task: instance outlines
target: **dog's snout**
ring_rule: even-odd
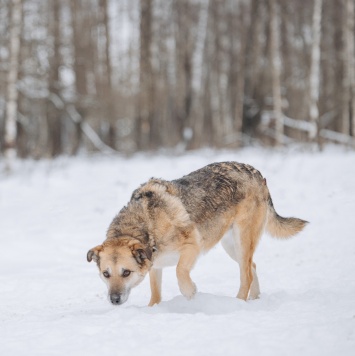
[[[121,295],[116,293],[114,293],[110,295],[110,299],[112,304],[116,305],[120,304],[121,300]]]

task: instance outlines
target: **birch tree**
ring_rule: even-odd
[[[349,67],[349,73],[351,84],[350,96],[351,108],[351,129],[352,127],[351,135],[355,138],[355,44],[354,46],[355,36],[354,34],[355,30],[355,11],[354,0],[348,0],[347,3],[348,25],[348,40],[349,46],[348,44]]]
[[[47,101],[47,113],[48,137],[47,148],[48,146],[50,156],[55,157],[62,153],[62,132],[61,113],[52,100],[53,96],[57,96],[60,94],[59,81],[60,78],[59,73],[61,63],[60,46],[61,35],[60,34],[60,1],[51,1],[50,3],[52,16],[50,22],[50,33],[53,40],[52,48],[53,47],[52,55],[49,60],[50,65],[49,72],[49,84],[48,82],[49,97]]]
[[[309,77],[310,79],[310,94],[309,117],[312,124],[314,128],[312,131],[309,131],[309,138],[313,140],[317,137],[319,138],[319,112],[318,103],[319,99],[320,67],[320,52],[321,30],[322,6],[322,0],[314,0],[314,4],[312,24],[312,30],[313,38],[311,54],[311,65]]]
[[[344,62],[343,77],[342,110],[341,127],[342,133],[349,135],[355,136],[355,128],[354,126],[355,122],[354,118],[355,112],[355,86],[354,51],[354,0],[344,0],[345,18],[343,24],[343,64]]]
[[[191,117],[192,115],[191,125],[194,129],[195,136],[194,139],[195,143],[201,141],[201,137],[203,134],[203,119],[197,115],[201,105],[201,93],[203,89],[204,81],[207,74],[203,72],[207,69],[204,65],[206,58],[206,43],[208,31],[209,19],[209,14],[210,0],[204,0],[201,4],[199,17],[199,21],[197,29],[195,52],[194,50],[193,61],[192,84],[194,95],[194,99],[192,100]]]
[[[12,162],[16,155],[17,120],[18,110],[18,93],[17,84],[19,69],[21,31],[22,25],[22,0],[12,0],[12,10],[10,26],[10,45],[9,66],[7,82],[7,102],[6,107],[5,130],[5,149],[6,169],[11,170]]]
[[[180,137],[183,137],[185,128],[196,122],[195,117],[191,121],[192,115],[193,105],[198,103],[195,102],[198,93],[193,90],[198,88],[195,86],[198,85],[196,81],[200,72],[199,68],[195,67],[196,61],[198,59],[195,55],[201,46],[195,47],[195,39],[194,34],[203,41],[200,36],[199,25],[203,26],[204,6],[200,12],[200,20],[197,24],[194,20],[196,5],[190,1],[176,1],[173,3],[175,26],[174,36],[176,43],[175,58],[176,96],[176,121]],[[194,140],[199,135],[200,131],[196,127]]]
[[[101,13],[101,21],[103,24],[104,33],[103,36],[105,40],[105,78],[104,83],[105,83],[103,91],[107,101],[108,122],[109,126],[107,142],[111,148],[115,148],[116,135],[115,122],[114,124],[115,114],[113,93],[112,76],[112,68],[110,48],[111,46],[110,23],[108,3],[108,0],[100,0],[99,4]]]
[[[245,4],[242,1],[239,5],[239,9],[240,13],[238,17],[238,27],[237,27],[239,35],[239,40],[238,53],[239,59],[237,71],[236,89],[235,108],[234,117],[235,123],[234,127],[237,135],[239,136],[239,140],[238,144],[242,143],[241,136],[242,138],[243,120],[244,113],[245,91],[245,80],[246,58],[247,36],[247,30],[250,25],[250,6]],[[231,66],[233,65],[231,62]]]
[[[355,49],[354,0],[323,1],[239,0],[126,0],[118,1],[108,0],[76,1],[0,0],[0,153],[10,157],[42,157],[68,153],[75,154],[81,149],[110,152],[106,144],[123,152],[171,147],[184,150],[206,146],[230,147],[258,140],[280,145],[297,140],[305,141],[316,140],[320,128],[340,133],[322,138],[344,143],[352,141],[349,135],[355,136]]]
[[[275,123],[275,137],[277,145],[283,145],[284,126],[283,121],[282,104],[281,89],[280,78],[281,64],[279,46],[279,22],[277,5],[276,0],[269,0],[270,22],[270,57],[272,77],[273,110],[274,117]]]
[[[88,95],[88,77],[87,73],[88,61],[92,59],[94,53],[90,53],[90,27],[88,26],[86,12],[87,10],[84,6],[82,0],[70,1],[73,36],[73,49],[75,80],[75,90],[77,110],[84,121],[86,117],[86,105],[85,100]],[[78,152],[82,139],[81,121],[77,121],[75,124],[75,132],[72,138],[72,145],[71,152],[74,156]]]
[[[153,69],[151,57],[152,29],[153,4],[152,0],[140,0],[140,32],[139,77],[140,88],[139,89],[139,110],[137,126],[137,141],[140,149],[147,149],[150,142],[151,126],[151,122],[153,114],[154,98],[154,90]]]

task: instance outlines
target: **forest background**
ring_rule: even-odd
[[[324,142],[331,141],[353,146],[355,141],[354,109],[355,101],[354,0],[219,0],[75,0],[0,0],[0,152],[10,159],[14,156],[39,158],[78,154],[79,150],[130,153],[164,148],[193,149],[207,146],[236,148],[257,143],[282,146],[295,142],[315,142],[320,148]]]

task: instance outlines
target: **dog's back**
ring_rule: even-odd
[[[202,223],[207,220],[214,219],[237,205],[243,200],[251,189],[255,195],[263,195],[264,190],[262,186],[263,178],[259,171],[248,165],[242,164],[235,162],[222,162],[208,165],[185,176],[171,182],[176,185],[179,192],[179,196],[190,216],[193,221],[197,223]],[[257,198],[262,200],[262,197]]]
[[[176,180],[170,181],[153,178],[133,192],[131,202],[139,201],[143,198],[149,201],[148,208],[160,207],[169,210],[169,206],[163,202],[165,194],[176,196],[181,202],[189,216],[189,219],[199,227],[201,233],[211,235],[211,230],[216,229],[221,232],[230,227],[229,219],[235,217],[239,209],[239,214],[245,213],[251,217],[254,207],[262,205],[269,212],[266,223],[266,229],[272,236],[281,238],[291,236],[302,230],[306,222],[296,218],[284,218],[278,215],[275,211],[266,181],[258,170],[249,165],[236,162],[220,162],[210,164]],[[164,195],[151,193],[158,187],[164,187]],[[244,211],[249,208],[249,213]],[[220,239],[222,234],[218,233]]]

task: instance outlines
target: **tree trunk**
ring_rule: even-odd
[[[194,125],[197,117],[190,117],[196,97],[196,76],[200,75],[195,65],[197,64],[195,54],[200,49],[197,45],[194,51],[194,41],[192,28],[196,25],[192,22],[191,15],[193,8],[191,2],[185,1],[176,1],[173,8],[175,12],[176,24],[175,34],[176,48],[175,70],[176,90],[175,98],[176,104],[176,109],[175,118],[179,133],[180,141],[184,136],[184,130],[189,127]],[[196,38],[201,35],[196,26]],[[201,16],[200,18],[200,26],[201,24]]]
[[[260,71],[260,67],[259,62],[262,56],[261,51],[261,47],[260,34],[262,30],[262,21],[261,17],[263,16],[261,9],[261,4],[259,0],[252,0],[249,8],[250,16],[249,27],[244,31],[247,31],[246,35],[245,53],[246,51],[246,72],[245,91],[246,95],[250,98],[254,97],[255,88],[257,87],[258,83],[257,83]]]
[[[284,126],[283,124],[282,101],[281,92],[280,77],[281,65],[279,45],[279,19],[277,5],[276,0],[269,0],[270,14],[270,57],[272,76],[273,109],[274,114],[275,126],[275,133],[276,145],[283,145]]]
[[[151,126],[151,122],[153,119],[154,95],[153,76],[153,69],[151,61],[152,24],[153,0],[140,0],[140,63],[139,76],[140,83],[139,94],[139,111],[137,133],[137,141],[139,149],[146,149],[150,147]]]
[[[204,123],[206,116],[206,112],[209,111],[209,106],[204,104],[203,100],[205,99],[204,86],[207,87],[209,82],[207,78],[209,74],[208,66],[206,59],[207,55],[206,51],[207,47],[210,18],[210,7],[211,3],[209,0],[205,0],[201,2],[199,15],[199,19],[196,36],[196,44],[192,59],[193,61],[193,66],[191,82],[193,90],[193,95],[191,109],[189,113],[191,117],[190,124],[192,136],[187,147],[189,148],[200,147],[202,144],[204,133],[206,130]]]
[[[53,39],[53,54],[49,61],[50,62],[49,75],[49,96],[53,95],[60,96],[59,70],[61,62],[60,51],[60,1],[51,1],[50,4],[52,13],[52,17],[50,21],[50,33]],[[47,145],[49,152],[49,156],[54,157],[60,155],[62,152],[62,132],[61,113],[59,109],[54,105],[53,101],[48,98],[47,101],[47,115],[48,137],[48,141]]]
[[[211,77],[211,64],[208,58],[209,56],[210,30],[212,19],[212,13],[211,9],[212,5],[211,1],[206,0],[201,2],[196,38],[196,44],[193,59],[192,84],[194,98],[193,96],[192,105],[190,113],[191,118],[190,123],[192,130],[192,136],[187,148],[192,149],[198,148],[207,143],[210,144],[212,141],[211,128],[212,116],[210,88]]]
[[[212,124],[213,142],[214,146],[219,147],[223,146],[223,142],[225,130],[224,114],[223,109],[223,95],[220,83],[220,79],[222,75],[222,34],[220,30],[221,14],[221,10],[222,2],[211,2],[212,18],[212,22],[211,20],[214,35],[213,48],[211,75],[212,80],[210,81],[211,89]]]
[[[7,88],[6,119],[5,117],[5,161],[6,170],[11,171],[12,162],[16,155],[17,122],[18,106],[18,96],[17,83],[19,70],[20,46],[22,23],[22,0],[12,0],[12,10],[10,26],[10,37],[9,39],[10,43],[9,66]]]
[[[238,66],[237,78],[236,85],[236,92],[235,111],[234,118],[235,122],[234,129],[237,135],[239,136],[238,145],[241,145],[242,141],[241,139],[242,135],[245,95],[245,83],[246,73],[245,69],[246,65],[246,58],[247,36],[247,28],[249,28],[250,16],[250,6],[239,3],[239,9],[240,13],[238,17],[239,39],[239,52],[237,56],[239,57]]]
[[[109,146],[115,149],[116,143],[115,113],[115,109],[113,93],[112,76],[112,68],[110,51],[111,41],[110,31],[108,2],[107,0],[100,0],[100,8],[102,19],[104,31],[105,43],[105,70],[106,68],[105,76],[106,78],[104,91],[105,93],[105,98],[107,102],[108,121],[109,128],[108,132],[108,136],[106,140]]]
[[[343,101],[342,106],[342,117],[341,130],[343,134],[355,136],[354,119],[355,91],[354,84],[355,86],[354,69],[354,28],[354,0],[345,0],[344,6],[345,12],[345,18],[343,24],[343,71],[343,93],[342,97]]]
[[[319,96],[320,74],[320,51],[321,29],[322,7],[322,0],[314,0],[314,4],[312,26],[313,39],[312,43],[311,60],[311,65],[309,77],[310,79],[310,97],[309,114],[310,120],[314,127],[314,130],[309,132],[309,138],[313,140],[317,139],[319,145],[319,111],[318,106]]]
[[[74,51],[73,55],[74,59],[75,84],[76,96],[76,104],[77,110],[84,121],[86,114],[86,105],[84,101],[88,93],[87,86],[87,75],[86,70],[88,57],[93,55],[93,53],[89,53],[88,48],[90,48],[90,37],[87,35],[90,33],[90,29],[85,27],[86,22],[82,19],[85,15],[85,11],[83,6],[81,0],[70,1],[71,9],[73,36],[73,45]],[[71,154],[75,155],[79,150],[82,139],[81,122],[76,122],[74,133],[72,140]]]
[[[348,0],[347,3],[348,25],[349,57],[349,74],[351,83],[350,98],[350,127],[351,129],[350,134],[355,138],[355,43],[354,45],[355,39],[355,11],[354,0]]]

